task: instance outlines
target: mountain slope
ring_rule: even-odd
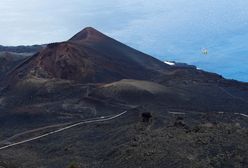
[[[44,113],[43,108],[55,109],[53,113],[57,110],[63,111],[66,110],[57,106],[55,100],[63,101],[65,99],[79,99],[83,97],[91,97],[94,99],[109,100],[137,105],[148,103],[153,104],[161,104],[171,108],[194,109],[202,111],[216,111],[243,112],[248,106],[246,102],[248,97],[246,95],[248,88],[246,84],[234,81],[227,80],[216,74],[198,70],[193,66],[172,66],[162,62],[148,55],[127,46],[107,36],[93,28],[89,27],[84,29],[67,41],[63,42],[49,44],[31,57],[23,61],[13,69],[9,71],[2,82],[2,93],[4,108],[14,112],[23,111],[28,108]],[[143,80],[154,82],[153,87],[158,83],[166,87],[169,92],[162,92],[155,95],[146,90],[133,86],[133,82],[139,85],[145,85]],[[113,82],[117,82],[117,89],[112,87],[102,87],[106,84],[115,85]],[[119,81],[123,79],[133,79],[137,81],[127,80],[124,85]],[[39,110],[34,105],[43,103]]]
[[[0,151],[0,167],[45,167],[50,168],[87,167],[91,168],[106,167],[118,167],[122,168],[135,167],[156,168],[169,167],[175,168],[208,167],[247,167],[248,163],[247,154],[247,143],[248,84],[225,79],[220,75],[199,70],[192,66],[179,65],[171,66],[152,57],[127,46],[90,27],[80,32],[67,41],[49,44],[34,55],[19,61],[12,65],[11,59],[9,68],[2,73],[4,77],[0,84],[0,147],[6,145],[42,135],[47,133],[47,136],[37,140]],[[121,113],[128,111],[118,118],[101,122],[78,125],[70,130],[63,130],[65,125],[86,121],[102,120]],[[62,129],[58,134],[54,128]],[[5,66],[0,63],[0,69]],[[56,132],[50,135],[51,130]]]
[[[169,67],[158,60],[124,45],[106,36],[92,28],[86,28],[68,41],[60,43],[54,43],[47,45],[47,47],[22,64],[11,72],[10,78],[17,80],[26,78],[29,76],[34,76],[44,78],[55,78],[72,80],[86,83],[93,82],[110,82],[126,78],[139,79],[150,79],[159,72],[163,71]]]
[[[23,61],[28,57],[32,55],[33,54],[25,53],[16,53],[10,52],[4,51],[6,52],[0,52],[0,78],[1,80],[3,76],[9,71]]]

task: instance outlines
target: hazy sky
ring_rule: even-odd
[[[150,54],[162,60],[172,60],[194,64],[205,70],[216,72],[224,75],[225,77],[248,81],[248,45],[247,41],[248,37],[248,1],[244,0],[155,0],[101,0],[94,2],[90,0],[6,0],[0,0],[0,44],[4,45],[39,44],[57,41],[62,41],[68,39],[86,26],[91,26],[125,43]],[[205,56],[201,54],[201,48],[208,48],[209,54]]]

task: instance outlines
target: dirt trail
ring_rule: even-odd
[[[85,124],[100,122],[113,120],[127,113],[129,111],[125,111],[121,113],[113,116],[111,117],[107,117],[101,116],[103,117],[96,118],[92,120],[83,121],[70,125],[67,126],[60,129],[43,134],[42,135],[31,138],[18,142],[14,143],[4,146],[0,147],[0,150],[6,149],[12,147],[19,145],[36,140],[58,133],[75,127]],[[19,135],[17,134],[13,136],[11,137],[15,137]],[[30,131],[32,131],[31,129]],[[22,134],[21,132],[20,134]]]

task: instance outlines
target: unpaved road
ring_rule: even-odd
[[[12,147],[23,144],[29,142],[37,140],[54,134],[70,129],[84,124],[95,123],[100,122],[113,120],[127,113],[129,111],[125,111],[121,113],[113,116],[111,117],[100,117],[96,119],[91,120],[83,121],[70,125],[67,126],[60,129],[43,134],[39,136],[38,136],[28,139],[18,142],[14,143],[4,146],[0,147],[0,150],[6,149]],[[11,137],[13,137],[17,136],[15,135],[13,136]]]

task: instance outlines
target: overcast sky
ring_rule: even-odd
[[[92,26],[106,34],[138,49],[148,53],[162,60],[172,60],[194,64],[203,69],[210,71],[217,72],[225,76],[225,77],[248,81],[248,65],[248,47],[247,43],[248,35],[248,1],[244,0],[155,0],[101,0],[94,2],[91,0],[7,0],[0,0],[0,44],[5,45],[21,45],[40,44],[66,40],[82,29],[87,26]],[[201,48],[208,48],[209,54],[205,56],[201,54]]]

